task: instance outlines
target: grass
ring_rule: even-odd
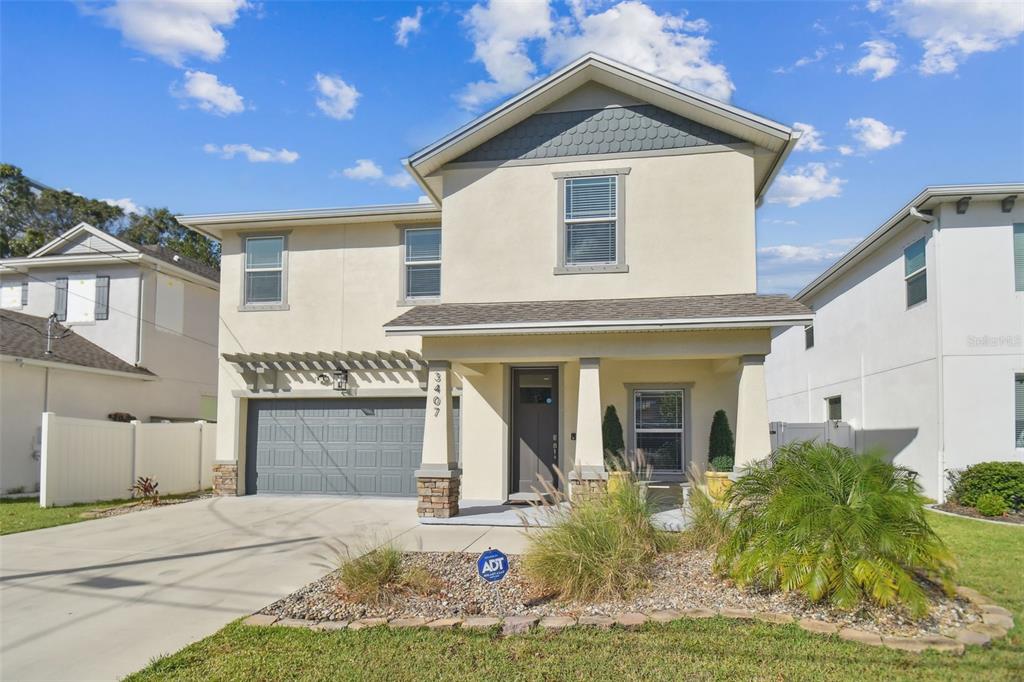
[[[82,516],[87,512],[99,511],[129,504],[136,504],[139,500],[119,499],[57,507],[41,508],[37,497],[30,498],[0,498],[0,535],[4,535],[87,521],[92,519]],[[194,494],[161,496],[162,500],[190,497]]]
[[[401,594],[410,591],[422,594],[428,594],[440,589],[440,581],[425,569],[418,567],[408,567],[404,565],[402,551],[390,544],[369,551],[355,558],[342,558],[340,566],[340,593],[364,604],[373,605],[389,604]]]
[[[962,658],[939,653],[913,654],[855,644],[805,632],[792,625],[748,624],[717,618],[646,626],[638,631],[567,631],[554,635],[539,633],[506,638],[484,633],[376,629],[325,633],[279,627],[261,628],[233,623],[212,636],[156,661],[128,681],[236,679],[273,680],[437,680],[457,678],[479,680],[591,679],[751,679],[852,680],[856,679],[997,681],[1024,679],[1024,644],[1021,625],[990,649],[970,648]],[[963,563],[959,582],[984,592],[1015,612],[1017,623],[1024,623],[1024,587],[1019,568],[1024,556],[1024,530],[930,514],[929,520]]]

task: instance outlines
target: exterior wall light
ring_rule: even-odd
[[[340,370],[333,373],[333,378],[334,390],[339,391],[348,391],[349,375],[348,370]]]

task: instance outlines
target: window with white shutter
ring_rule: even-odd
[[[97,276],[95,287],[95,304],[94,319],[98,321],[103,320],[107,320],[109,315],[109,300],[110,276]]]
[[[55,298],[55,306],[54,311],[57,316],[58,321],[66,321],[67,317],[68,289],[68,277],[59,277],[56,279]]]

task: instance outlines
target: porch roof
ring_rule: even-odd
[[[417,306],[384,325],[387,335],[442,336],[464,334],[491,334],[683,329],[789,326],[813,321],[813,312],[803,304],[783,295],[731,294],[656,298],[487,303],[451,303]]]

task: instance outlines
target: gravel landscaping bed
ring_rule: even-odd
[[[158,505],[154,505],[150,501],[142,500],[108,508],[93,510],[89,510],[82,513],[82,518],[93,519],[111,517],[162,507],[182,504],[209,497],[213,494],[203,494],[192,497],[161,499]]]
[[[1003,516],[989,517],[982,515],[976,508],[964,506],[951,502],[947,502],[939,505],[934,505],[934,509],[968,517],[999,522],[1019,524],[1024,524],[1024,511],[1010,511]]]
[[[694,608],[731,609],[788,614],[796,617],[830,621],[847,627],[901,637],[936,635],[982,621],[979,608],[962,598],[948,598],[938,588],[928,585],[932,606],[930,616],[917,621],[900,609],[883,609],[867,605],[856,611],[839,611],[824,605],[812,604],[797,594],[767,593],[740,589],[727,580],[716,577],[711,570],[713,554],[701,551],[666,554],[657,558],[652,566],[650,586],[630,600],[584,604],[558,601],[532,590],[519,569],[519,556],[509,555],[510,569],[506,578],[495,586],[480,579],[476,572],[477,555],[461,553],[405,553],[405,565],[424,567],[440,579],[441,589],[431,595],[401,594],[387,606],[369,606],[346,599],[334,572],[267,607],[258,613],[283,618],[316,621],[348,621],[367,618],[463,618],[475,616],[562,615],[573,617]]]

